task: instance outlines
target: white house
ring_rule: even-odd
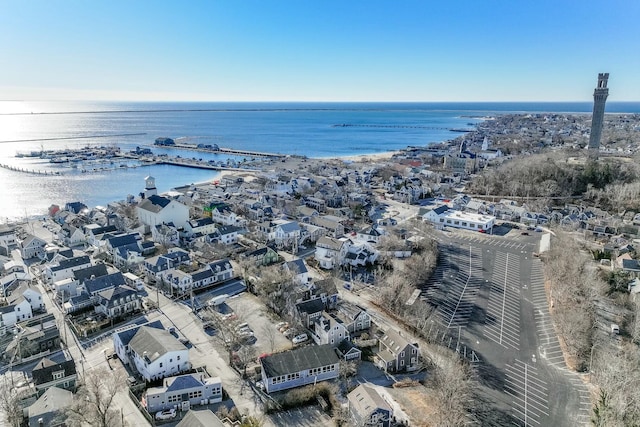
[[[322,269],[332,269],[343,264],[351,242],[347,239],[339,239],[323,236],[316,242],[316,249],[314,257]]]
[[[216,225],[212,218],[206,217],[187,221],[184,228],[186,233],[189,237],[196,235],[207,235],[216,232]]]
[[[37,257],[42,258],[45,254],[45,249],[46,243],[44,240],[32,235],[27,235],[20,243],[20,249],[21,255],[23,259],[29,259]]]
[[[293,244],[299,240],[301,235],[301,229],[298,223],[294,221],[288,221],[282,223],[276,224],[274,231],[274,239],[276,244],[283,246],[288,246]]]
[[[129,359],[133,365],[144,379],[148,381],[164,378],[189,370],[191,367],[189,360],[189,354],[188,350],[185,346],[166,330],[145,326],[141,326],[132,338],[129,343],[130,352]]]
[[[213,221],[219,224],[228,225],[240,225],[243,221],[235,214],[231,208],[231,206],[225,203],[221,203],[215,205],[211,207],[211,217]]]
[[[162,196],[152,195],[140,202],[137,207],[137,211],[138,219],[144,224],[150,227],[155,227],[156,225],[172,223],[177,227],[182,229],[189,219],[189,207],[177,201]]]
[[[17,323],[29,319],[33,317],[31,305],[24,296],[21,295],[8,305],[0,307],[0,330],[5,330],[12,327]]]
[[[279,391],[337,378],[339,374],[339,359],[333,348],[329,345],[322,345],[318,346],[308,346],[267,356],[260,358],[262,380],[267,393]]]
[[[62,259],[55,265],[47,265],[43,271],[43,275],[48,283],[54,283],[65,279],[72,278],[75,271],[90,267],[92,264],[89,256],[85,255],[66,259]]]
[[[222,385],[220,377],[206,377],[201,373],[194,373],[165,378],[161,387],[152,387],[147,390],[143,397],[143,402],[150,413],[153,413],[171,408],[175,408],[184,411],[188,410],[195,405],[218,403],[222,401]]]
[[[296,282],[300,284],[307,284],[310,280],[309,273],[306,265],[303,259],[297,258],[284,264],[284,268],[293,275]]]
[[[327,344],[334,348],[338,346],[343,340],[351,338],[349,332],[343,322],[335,316],[327,312],[323,312],[320,316],[314,319],[311,328],[311,335],[316,344],[320,345]]]

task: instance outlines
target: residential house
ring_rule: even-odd
[[[29,259],[37,257],[43,259],[45,254],[46,241],[35,236],[28,234],[23,240],[19,242],[19,247],[22,259]]]
[[[126,285],[122,285],[98,292],[96,299],[95,312],[103,314],[108,318],[117,318],[140,311],[142,308],[142,301],[138,291]]]
[[[14,358],[20,360],[36,355],[60,350],[60,335],[55,318],[52,314],[49,314],[26,320],[18,324],[19,333],[15,339],[8,345],[3,357],[8,360]]]
[[[68,246],[74,246],[86,243],[86,237],[82,229],[71,224],[66,223],[62,225],[57,234],[58,239]]]
[[[3,306],[0,306],[0,329],[5,331],[18,323],[33,318],[33,312],[31,304],[22,293],[13,291],[16,293],[12,293],[6,299],[7,304]]]
[[[274,235],[273,239],[275,243],[279,247],[290,247],[298,244],[301,236],[301,229],[299,225],[296,221],[286,221],[288,222],[276,223],[274,231]]]
[[[130,358],[131,350],[129,346],[131,340],[139,330],[142,327],[134,324],[128,328],[114,333],[112,335],[114,345],[114,349],[119,358],[124,364],[131,365],[132,362]],[[160,329],[164,329],[164,327],[160,321],[156,321],[145,324],[146,327]]]
[[[393,419],[393,411],[391,407],[373,387],[367,384],[360,384],[347,395],[349,411],[353,421],[353,425],[372,427],[390,427]]]
[[[75,271],[91,267],[92,263],[90,257],[86,255],[78,256],[77,257],[61,259],[56,265],[47,265],[43,271],[43,275],[46,281],[51,284],[55,282],[73,277]]]
[[[321,216],[313,216],[310,220],[311,224],[321,227],[327,230],[329,236],[334,238],[338,238],[344,235],[345,231],[345,228],[343,224],[343,219],[332,215],[323,215]]]
[[[299,258],[290,261],[285,263],[283,268],[288,272],[293,275],[294,281],[300,284],[304,284],[308,283],[311,279],[306,265],[303,259]]]
[[[143,224],[152,227],[165,223],[165,224],[172,223],[178,228],[183,228],[189,219],[189,207],[175,200],[154,194],[140,201],[136,209],[138,218]]]
[[[267,393],[270,393],[337,378],[339,374],[339,359],[331,345],[321,345],[319,346],[308,346],[267,356],[260,358],[262,380]]]
[[[369,264],[373,264],[377,259],[379,255],[379,252],[375,250],[365,243],[361,245],[353,245],[349,246],[348,251],[345,257],[344,262],[349,265],[356,267],[360,267]]]
[[[222,384],[219,377],[206,377],[201,373],[194,373],[164,378],[162,386],[149,388],[145,393],[143,397],[143,401],[148,411],[152,413],[172,408],[176,408],[185,411],[196,405],[218,403],[222,401]]]
[[[176,427],[226,427],[226,424],[222,423],[215,413],[208,409],[203,410],[189,410]]]
[[[355,344],[349,340],[344,340],[336,347],[336,351],[340,358],[346,361],[355,360],[361,360],[362,352]]]
[[[11,227],[7,225],[0,225],[0,255],[8,256],[13,248],[17,247],[18,241],[16,235],[15,228]]]
[[[241,225],[243,222],[241,218],[232,210],[231,206],[225,203],[217,203],[210,206],[211,216],[212,220],[216,223],[226,225]]]
[[[118,233],[118,228],[114,225],[101,226],[97,224],[91,224],[84,226],[85,237],[87,242],[96,247],[99,247],[104,240],[101,238],[105,235],[114,235]]]
[[[145,326],[141,326],[131,339],[128,345],[130,350],[129,359],[142,377],[148,382],[181,373],[190,369],[189,354],[188,350],[185,346],[166,330]]]
[[[310,329],[312,338],[316,344],[320,345],[327,344],[335,348],[344,340],[349,340],[350,336],[349,332],[342,321],[330,313],[323,311],[320,316],[314,318]]]
[[[342,302],[337,308],[335,316],[341,320],[351,335],[352,334],[356,334],[362,331],[367,330],[370,328],[372,322],[371,317],[364,308],[357,305],[346,302]]]
[[[212,233],[207,236],[207,242],[214,243],[226,245],[234,244],[238,242],[239,235],[243,228],[232,225],[223,225],[218,227],[216,231]]]
[[[379,346],[378,351],[375,356],[377,366],[387,372],[396,372],[413,371],[418,369],[419,357],[420,352],[417,344],[410,342],[397,331],[389,330],[378,340]]]
[[[143,270],[148,278],[154,281],[160,280],[160,277],[172,271],[180,265],[188,265],[192,262],[189,253],[179,248],[172,248],[165,254],[149,258],[144,261],[142,265]]]
[[[228,259],[225,259],[209,263],[206,267],[191,274],[193,287],[198,288],[225,281],[232,278],[234,274],[232,266]]]
[[[73,271],[73,277],[57,281],[53,283],[52,288],[58,301],[63,303],[67,302],[69,298],[78,296],[83,290],[84,283],[86,280],[104,276],[108,274],[108,272],[105,264],[96,264],[96,265]]]
[[[45,357],[36,364],[32,370],[31,374],[36,391],[38,396],[41,396],[45,391],[51,387],[57,387],[74,392],[76,388],[77,377],[76,366],[74,360],[63,360],[59,362],[55,362],[50,359]]]
[[[312,325],[316,318],[320,317],[322,313],[326,308],[326,304],[319,298],[315,298],[296,303],[296,309],[297,315],[301,321],[302,325],[308,328]]]
[[[62,427],[66,426],[66,418],[64,414],[66,408],[70,406],[73,402],[73,392],[56,387],[51,387],[31,405],[26,410],[28,421],[28,427]]]
[[[150,227],[151,235],[152,240],[160,245],[165,246],[163,247],[178,246],[180,243],[180,233],[177,227],[172,223],[163,223]]]
[[[351,243],[347,238],[340,239],[324,236],[316,242],[316,249],[314,257],[318,262],[320,267],[324,269],[332,269],[343,264]]]
[[[201,236],[207,235],[216,232],[216,224],[211,217],[204,217],[187,221],[184,228],[185,232],[188,237]]]
[[[253,260],[257,266],[265,266],[270,265],[279,261],[280,257],[276,250],[273,246],[264,246],[257,249],[243,254],[244,258]]]

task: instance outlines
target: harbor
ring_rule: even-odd
[[[75,149],[45,150],[26,152],[18,152],[15,157],[20,159],[33,160],[39,159],[39,162],[26,164],[0,164],[2,168],[16,172],[43,175],[64,175],[70,173],[89,173],[104,172],[155,165],[167,165],[215,171],[257,171],[264,161],[280,159],[286,157],[279,154],[210,146],[200,147],[195,144],[182,143],[169,145],[157,144],[161,149],[171,148],[231,156],[244,156],[242,160],[229,158],[216,160],[165,154],[154,154],[150,148],[136,146],[135,150],[123,151],[117,146],[87,146]]]

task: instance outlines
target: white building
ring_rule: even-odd
[[[185,205],[179,202],[162,196],[152,195],[139,203],[136,209],[139,220],[144,224],[150,227],[155,227],[156,225],[173,223],[176,227],[180,228],[184,226],[189,219],[189,208]]]
[[[90,267],[92,266],[91,260],[89,256],[84,255],[81,256],[60,260],[57,265],[47,265],[43,272],[43,275],[48,283],[54,283],[66,279],[73,278],[75,271]]]
[[[451,227],[484,232],[491,230],[495,223],[496,218],[493,216],[464,212],[450,209],[444,205],[427,212],[422,216],[423,220],[432,222],[436,228]]]
[[[172,335],[167,331],[163,329],[157,329],[152,327],[142,326],[131,339],[128,346],[130,350],[129,357],[130,361],[144,379],[148,381],[164,378],[189,370],[191,368],[188,349]]]
[[[203,374],[197,373],[165,378],[161,387],[153,387],[146,390],[143,401],[148,411],[152,413],[172,408],[179,409],[183,411],[189,410],[192,406],[205,404],[218,403],[222,401],[222,385],[220,377],[210,377],[206,378]]]

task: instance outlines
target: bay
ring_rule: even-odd
[[[315,157],[334,157],[384,152],[412,146],[423,146],[452,139],[460,135],[449,130],[453,128],[467,128],[482,116],[512,112],[567,112],[590,113],[592,106],[591,102],[561,103],[168,103],[56,102],[0,101],[0,163],[29,169],[65,172],[62,176],[40,176],[0,169],[0,222],[28,216],[45,214],[49,205],[79,200],[89,206],[104,205],[111,201],[124,199],[128,194],[136,195],[143,189],[145,176],[153,175],[161,192],[180,185],[216,179],[216,172],[162,165],[123,168],[117,163],[104,166],[107,170],[84,173],[37,158],[16,158],[17,152],[113,145],[129,151],[137,146],[151,148],[154,152],[224,161],[228,157],[185,150],[162,150],[152,145],[156,137],[166,136],[193,143],[217,144],[221,147]],[[608,102],[607,112],[640,113],[640,103],[622,103]],[[348,124],[355,126],[334,126]]]

